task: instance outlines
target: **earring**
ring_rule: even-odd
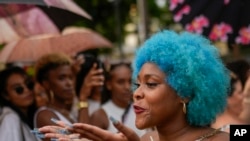
[[[50,95],[50,100],[52,104],[54,101],[54,93],[51,89],[49,93]]]
[[[186,110],[186,103],[183,101],[182,100],[183,106],[183,111],[185,115],[187,111]]]

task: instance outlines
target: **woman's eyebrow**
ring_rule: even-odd
[[[152,78],[152,77],[161,79],[162,78],[158,75],[153,73],[149,73],[142,76],[142,77],[146,79]],[[141,77],[138,75],[137,79],[140,80]]]

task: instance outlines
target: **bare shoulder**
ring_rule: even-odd
[[[141,141],[153,141],[151,140],[155,141],[159,141],[158,135],[157,131],[150,131],[152,132],[148,132],[144,134],[141,138]]]
[[[210,136],[210,141],[229,141],[230,140],[230,136],[229,133],[225,132],[218,132],[218,133],[211,137]]]
[[[55,118],[58,119],[57,115],[53,112],[49,110],[41,110],[43,111],[39,111],[37,114],[37,118],[35,120],[36,123],[38,128],[44,126],[54,124],[51,120],[51,118]]]
[[[109,124],[109,120],[106,113],[105,112],[101,107],[100,109],[96,110],[91,116],[90,120],[90,124],[97,126],[103,129],[107,129]]]

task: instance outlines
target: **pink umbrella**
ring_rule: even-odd
[[[5,5],[4,8],[0,6],[0,16],[5,16],[7,17],[0,18],[0,44],[2,43],[6,43],[22,38],[33,36],[33,35],[55,33],[60,33],[59,29],[56,26],[51,20],[43,11],[38,8],[34,6],[22,5]],[[6,16],[8,12],[12,16]]]
[[[67,54],[70,56],[74,55],[73,56],[79,52],[91,49],[102,48],[109,48],[113,47],[112,43],[104,37],[98,33],[92,30],[83,28],[69,28],[64,30],[62,34],[50,34],[41,36],[36,36],[29,38],[22,39],[8,44],[1,50],[0,55],[0,62],[4,63],[19,62],[34,62],[40,57],[45,54],[51,53],[54,52],[62,52]]]
[[[71,11],[67,13],[75,13],[88,19],[92,18],[82,9],[78,6],[71,0],[29,0],[1,0],[0,3],[0,44],[6,43],[22,38],[30,37],[34,35],[45,34],[49,34],[60,33],[61,26],[56,25],[55,20],[50,18],[50,15],[46,15],[49,13],[45,13],[44,8],[39,8],[34,5],[41,5],[49,10],[55,10],[65,9],[58,12],[62,14],[62,11]],[[61,24],[66,25],[69,23],[60,23]],[[56,12],[53,11],[53,17]],[[58,7],[56,8],[50,8],[52,7]]]
[[[75,13],[84,17],[88,19],[92,19],[92,17],[80,7],[75,3],[73,2],[75,1],[69,0],[1,0],[0,3],[7,4],[24,4],[41,5],[47,6],[51,7],[50,6],[59,8],[67,10]]]

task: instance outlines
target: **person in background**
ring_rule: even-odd
[[[34,126],[37,128],[47,125],[53,125],[56,120],[60,120],[64,121],[68,125],[77,122],[88,123],[89,118],[88,113],[88,108],[87,97],[89,96],[84,93],[79,94],[78,101],[79,101],[78,108],[78,117],[75,118],[71,113],[72,103],[73,105],[73,100],[76,96],[75,89],[75,74],[72,68],[72,60],[67,55],[60,53],[52,53],[43,56],[36,61],[35,68],[35,80],[44,88],[48,98],[49,99],[46,105],[38,109],[34,118]]]
[[[48,98],[44,88],[38,83],[35,83],[34,90],[36,103],[38,108],[43,107],[41,106],[46,106],[48,101]]]
[[[93,113],[90,119],[90,124],[100,127],[100,128],[108,130],[115,133],[117,130],[112,124],[109,119],[110,115],[120,120],[122,119],[122,116],[125,111],[125,109],[129,106],[131,99],[132,94],[131,91],[131,81],[132,71],[130,65],[126,63],[119,63],[117,64],[111,65],[109,71],[107,72],[105,84],[101,98],[101,102],[102,106],[98,110]]]
[[[242,60],[237,60],[226,63],[226,67],[229,69],[230,73],[230,91],[228,94],[227,101],[227,105],[225,111],[221,114],[217,116],[216,121],[210,126],[214,128],[219,128],[224,126],[228,126],[231,124],[243,124],[247,123],[243,121],[239,116],[242,111],[243,90],[243,88],[247,78],[247,74],[250,67],[247,61],[240,59]],[[229,132],[229,128],[225,131]]]
[[[76,133],[80,134],[80,138],[85,137],[95,141],[140,141],[202,141],[206,140],[221,141],[229,141],[229,134],[223,131],[223,128],[215,129],[208,126],[215,121],[217,115],[225,111],[226,100],[230,84],[229,72],[220,58],[219,53],[216,47],[212,45],[210,41],[202,36],[193,33],[185,32],[178,33],[168,30],[162,30],[151,36],[137,51],[133,63],[133,73],[132,77],[134,82],[133,105],[136,116],[135,124],[137,128],[142,129],[154,127],[157,129],[152,133],[150,131],[140,138],[129,128],[120,123],[117,119],[111,118],[111,119],[120,132],[115,134],[92,125],[81,123],[74,123],[72,127],[68,128],[64,128],[59,126],[46,126],[39,129],[40,133],[45,133],[46,138],[56,137],[60,139],[69,140],[69,137]],[[65,135],[55,132],[62,128],[67,130],[74,134]]]
[[[88,110],[89,116],[91,116],[93,112],[100,108],[101,98],[101,94],[102,92],[105,79],[105,71],[106,71],[105,67],[101,61],[98,58],[91,54],[83,54],[83,53],[78,55],[76,60],[78,60],[81,62],[76,64],[75,69],[76,67],[78,68],[76,72],[76,83],[75,88],[77,96],[74,100],[74,103],[78,103],[77,98],[78,97],[80,93],[85,93],[85,95],[89,95],[88,98]],[[72,108],[72,112],[76,117],[78,113],[76,104],[74,104]]]
[[[249,109],[250,105],[250,76],[248,76],[248,80],[247,78],[243,92],[243,98],[242,107],[243,107],[241,112],[239,116],[241,120],[243,120],[245,123],[250,124],[250,107]]]
[[[233,72],[238,76],[238,78],[241,82],[243,86],[243,89],[248,78],[250,66],[249,62],[245,59],[239,59],[237,60],[231,61],[227,63],[226,64],[227,68]]]
[[[1,107],[0,120],[0,141],[36,141],[36,137],[29,131],[33,128],[33,118],[36,110],[36,106],[35,99],[33,91],[34,82],[32,80],[22,68],[16,66],[12,66],[5,69],[0,72],[0,103]]]

